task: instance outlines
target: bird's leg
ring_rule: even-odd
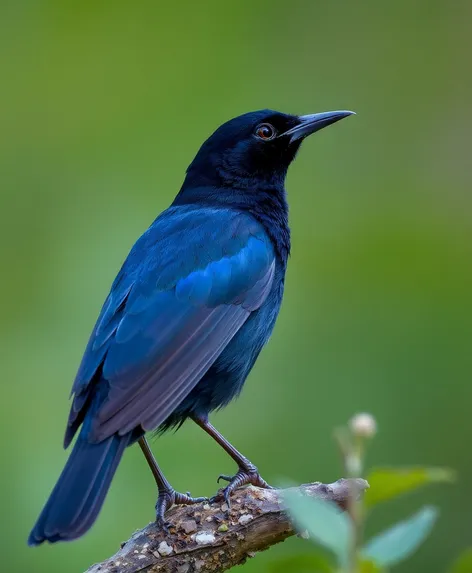
[[[189,492],[183,494],[175,491],[165,477],[157,463],[145,437],[139,438],[139,444],[154,477],[158,488],[158,498],[156,504],[156,521],[162,528],[167,528],[167,524],[164,517],[166,511],[174,505],[189,505],[207,501],[209,499],[205,497],[192,498]]]
[[[230,506],[230,494],[237,489],[245,485],[250,484],[263,488],[273,489],[260,475],[256,466],[253,464],[234,447],[230,443],[206,418],[194,417],[194,421],[218,443],[238,465],[238,471],[234,476],[220,475],[218,479],[218,483],[222,479],[229,482],[227,486],[218,492],[210,501],[211,502],[224,498],[229,508]]]

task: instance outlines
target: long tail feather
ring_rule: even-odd
[[[71,540],[80,537],[91,527],[98,515],[125,447],[130,444],[130,434],[122,436],[114,435],[99,443],[90,443],[80,435],[58,481],[36,523],[30,534],[28,541],[29,545],[38,545],[45,541],[52,543],[63,540]]]

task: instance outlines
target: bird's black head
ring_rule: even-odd
[[[187,171],[187,175],[182,190],[205,187],[228,187],[237,189],[260,188],[279,188],[283,186],[288,167],[293,160],[304,138],[313,133],[352,114],[352,111],[336,111],[300,116],[291,115],[269,110],[260,110],[239,116],[221,125],[203,144]]]

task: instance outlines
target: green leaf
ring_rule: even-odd
[[[438,512],[436,508],[430,507],[425,507],[405,521],[400,522],[372,539],[366,544],[361,553],[363,557],[373,561],[382,566],[391,566],[409,557],[421,544],[429,534],[438,516]]]
[[[289,572],[296,573],[334,573],[334,567],[329,562],[325,556],[318,554],[308,554],[306,555],[298,555],[280,559],[276,562],[270,564],[270,569],[271,573],[285,573]]]
[[[450,568],[450,573],[472,573],[472,548],[469,548],[459,556],[459,557],[454,563],[451,569]]]
[[[386,570],[380,568],[377,564],[371,561],[362,560],[359,564],[359,572],[362,573],[381,573]]]
[[[373,470],[367,478],[370,486],[365,495],[365,503],[367,507],[371,507],[379,503],[396,497],[402,494],[416,489],[422,486],[432,483],[453,482],[455,478],[455,474],[452,470],[444,468],[424,467],[412,467],[410,468],[381,468]]]
[[[311,539],[315,540],[335,554],[340,565],[344,565],[347,559],[351,535],[351,527],[348,517],[344,514],[332,503],[318,498],[305,496],[294,490],[289,490],[284,493],[285,503],[297,529],[301,532],[307,531]]]

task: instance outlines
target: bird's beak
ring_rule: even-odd
[[[280,136],[290,136],[290,143],[291,143],[301,138],[304,138],[334,123],[351,115],[355,115],[355,112],[346,110],[342,110],[340,111],[332,111],[299,116],[300,123],[282,134]]]

